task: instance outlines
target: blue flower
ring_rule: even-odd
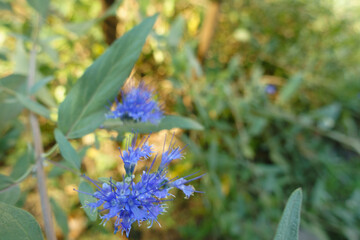
[[[94,209],[102,208],[99,212],[103,213],[100,217],[104,225],[112,218],[116,218],[114,224],[114,233],[120,232],[125,233],[128,238],[133,222],[140,224],[147,220],[150,228],[154,221],[158,223],[158,216],[166,211],[166,202],[173,200],[174,195],[169,192],[172,188],[179,188],[185,195],[188,199],[194,192],[198,192],[189,183],[204,176],[201,175],[191,179],[186,179],[195,174],[180,178],[169,179],[167,176],[167,170],[166,166],[171,160],[182,157],[180,148],[174,148],[174,144],[170,143],[169,150],[163,153],[162,165],[156,171],[151,172],[156,160],[156,155],[153,160],[150,167],[142,172],[139,181],[134,182],[133,168],[131,173],[126,170],[127,173],[120,182],[115,182],[110,178],[109,182],[100,183],[86,176],[82,176],[94,184],[98,188],[94,193],[78,192],[90,195],[97,199],[95,202],[89,203],[84,206]],[[142,158],[149,158],[152,152],[151,147],[147,143],[148,137],[142,139],[141,143],[136,147],[134,138],[126,151],[122,151],[121,157],[124,163],[135,164]]]
[[[115,119],[119,118],[123,120],[131,119],[138,122],[150,122],[154,124],[159,123],[163,116],[163,112],[160,108],[158,104],[153,98],[153,92],[147,88],[143,82],[141,82],[138,87],[133,88],[126,93],[122,92],[122,104],[116,98],[116,105],[115,109],[106,114],[106,118],[110,119]]]

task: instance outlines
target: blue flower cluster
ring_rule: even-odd
[[[170,179],[166,176],[168,164],[173,160],[182,158],[184,148],[180,149],[179,147],[175,148],[175,142],[172,145],[173,137],[167,150],[162,152],[160,165],[156,171],[151,171],[158,155],[158,153],[154,158],[149,168],[144,170],[141,175],[139,180],[135,182],[134,170],[138,161],[149,159],[152,153],[152,146],[147,143],[148,137],[143,139],[136,147],[136,136],[131,141],[126,150],[120,151],[120,156],[124,163],[126,174],[121,182],[115,182],[110,179],[110,181],[102,184],[85,176],[84,177],[90,181],[98,188],[94,194],[78,191],[92,196],[98,200],[92,203],[88,203],[85,207],[89,207],[95,209],[102,207],[100,211],[106,213],[100,216],[104,225],[112,218],[116,218],[114,225],[114,233],[121,232],[125,232],[128,238],[131,229],[131,225],[137,221],[139,225],[144,221],[148,221],[150,228],[155,220],[157,222],[158,215],[166,211],[166,206],[165,202],[172,200],[174,196],[169,191],[173,188],[179,188],[185,195],[188,199],[196,191],[193,186],[188,184],[193,181],[202,177],[202,175],[189,179],[193,174],[186,176],[188,177]]]
[[[154,124],[159,123],[163,116],[163,112],[160,108],[158,104],[153,98],[153,92],[147,88],[142,81],[137,88],[133,88],[126,93],[122,92],[122,102],[119,102],[116,98],[116,106],[114,110],[110,110],[110,113],[106,114],[106,118],[116,119],[119,118],[123,120],[131,119],[135,121],[144,122],[150,122]]]

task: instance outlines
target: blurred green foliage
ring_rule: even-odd
[[[331,239],[360,239],[360,130],[360,67],[359,21],[360,5],[354,1],[344,1],[276,0],[271,1],[251,0],[238,0],[220,1],[220,10],[209,50],[203,63],[197,60],[200,33],[210,1],[141,0],[137,1],[123,0],[116,14],[119,19],[118,32],[120,36],[146,16],[160,12],[160,18],[136,66],[133,77],[151,82],[162,100],[167,112],[196,118],[204,127],[203,132],[185,131],[181,138],[188,146],[183,168],[172,166],[177,173],[194,169],[209,173],[196,188],[206,192],[190,201],[181,201],[170,205],[169,214],[161,218],[162,228],[134,232],[133,238],[165,239],[167,235],[175,239],[269,239],[274,236],[286,199],[295,188],[301,187],[304,194],[300,235],[322,240]],[[53,0],[50,5],[50,12],[42,33],[39,52],[37,77],[40,84],[37,93],[38,100],[51,109],[57,106],[85,69],[107,48],[101,28],[101,1],[65,1]],[[4,47],[0,51],[0,69],[2,77],[11,73],[26,74],[29,43],[32,31],[32,10],[20,1],[11,1],[0,5],[2,15],[0,41]],[[94,238],[95,234],[111,239],[111,228],[102,229],[95,223],[87,222],[81,209],[76,194],[64,192],[64,186],[78,184],[76,175],[51,166],[50,195],[54,196],[53,204],[57,210],[67,209],[70,238],[87,239]],[[73,143],[87,158],[82,162],[89,174],[100,176],[118,174],[115,157],[100,153],[97,148],[116,149],[100,131],[91,144],[85,139]],[[26,127],[21,118],[13,127],[2,130],[0,142],[0,166],[6,170],[18,159],[27,157],[26,135],[23,139],[19,129]],[[44,133],[45,148],[49,149],[54,143],[53,132],[56,124],[43,121],[41,127]],[[276,86],[276,93],[268,94],[265,89],[270,84]],[[30,207],[22,195],[16,206]],[[32,194],[34,186],[24,185],[25,192]],[[62,216],[62,229],[66,229]],[[78,227],[82,233],[74,233]]]

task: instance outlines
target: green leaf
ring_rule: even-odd
[[[54,79],[54,76],[48,76],[44,78],[37,82],[32,86],[30,90],[30,94],[35,94],[39,89],[43,87],[52,80]]]
[[[79,186],[79,191],[80,191],[78,195],[81,203],[87,215],[90,219],[91,221],[95,221],[97,218],[97,211],[92,209],[88,207],[86,207],[86,204],[93,202],[97,201],[96,200],[95,198],[89,195],[82,193],[81,192],[83,192],[90,193],[90,194],[94,193],[93,189],[89,183],[82,181]]]
[[[0,202],[4,202],[12,205],[16,203],[20,196],[20,189],[19,187],[10,177],[3,175],[0,174]]]
[[[178,116],[170,115],[166,115],[161,121],[158,125],[150,124],[152,123],[134,122],[123,122],[117,119],[110,119],[105,122],[104,125],[105,128],[112,129],[122,133],[126,132],[135,131],[139,133],[144,133],[157,132],[161,130],[168,129],[178,128],[190,130],[203,130],[203,126],[197,122],[189,118]]]
[[[276,233],[274,240],[296,240],[298,239],[299,231],[300,219],[300,215],[302,200],[302,190],[298,187],[291,195],[287,203],[279,224]]]
[[[45,107],[39,103],[35,101],[34,101],[29,98],[25,96],[20,94],[16,94],[16,96],[20,103],[25,107],[31,111],[40,115],[48,119],[50,119],[50,111]]]
[[[300,86],[303,80],[303,77],[301,73],[294,75],[289,81],[281,90],[279,94],[279,96],[277,100],[278,103],[283,104],[290,100],[290,99],[296,92]]]
[[[34,8],[37,11],[41,17],[45,19],[48,11],[49,5],[49,0],[27,0],[30,6]]]
[[[22,239],[31,240],[39,240],[43,239],[42,232],[39,225],[31,214],[26,211],[16,207],[0,202],[0,233],[1,239],[22,240]]]
[[[50,201],[51,205],[56,221],[58,225],[61,229],[64,235],[67,236],[69,232],[68,222],[67,220],[67,216],[63,209],[61,208],[53,198],[50,198]]]
[[[18,103],[18,101],[15,96],[1,89],[2,87],[18,93],[24,94],[26,90],[26,76],[14,74],[0,79],[0,131],[8,127],[14,122],[13,120],[20,114],[23,109],[22,105]]]
[[[129,75],[134,65],[138,58],[147,36],[150,32],[157,17],[156,15],[146,19],[140,24],[113,43],[101,57],[100,57],[89,67],[71,90],[68,95],[60,106],[59,111],[59,129],[69,138],[76,138],[81,137],[91,132],[100,126],[105,119],[106,106],[109,100],[113,100]]]
[[[61,131],[59,129],[55,129],[54,133],[55,137],[56,140],[59,146],[61,154],[67,162],[68,162],[74,167],[79,170],[81,161],[76,151],[68,141]]]

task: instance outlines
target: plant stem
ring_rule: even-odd
[[[35,149],[36,168],[37,176],[37,182],[40,198],[45,229],[46,238],[49,240],[56,240],[56,236],[52,219],[52,215],[48,196],[47,191],[46,181],[46,177],[43,166],[43,152],[44,152],[41,134],[39,123],[37,118],[35,114],[30,111],[29,116],[31,129],[32,129],[34,149]],[[36,51],[38,34],[40,27],[41,23],[41,19],[40,17],[34,29],[32,46],[30,54],[28,77],[28,91],[29,93],[31,88],[35,83],[36,59]]]

